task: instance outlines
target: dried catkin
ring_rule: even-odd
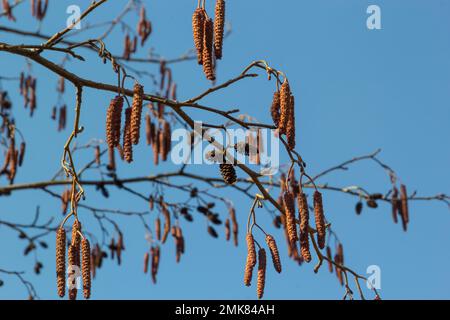
[[[402,184],[400,187],[401,210],[402,216],[403,228],[405,232],[407,229],[407,225],[409,222],[409,216],[408,203],[406,186]]]
[[[291,150],[294,150],[296,142],[295,141],[295,111],[294,107],[295,103],[295,99],[293,95],[291,95],[290,98],[290,102],[289,106],[290,106],[289,116],[286,129],[287,141],[288,145]]]
[[[232,223],[232,226],[233,238],[235,246],[238,246],[238,223],[236,217],[236,213],[234,207],[230,206],[229,209],[230,218]]]
[[[315,190],[314,195],[314,205],[315,217],[315,221],[317,232],[317,240],[319,248],[322,249],[325,247],[325,242],[326,230],[324,213],[323,209],[322,196],[320,192]]]
[[[281,87],[280,92],[280,119],[278,127],[280,132],[280,134],[286,134],[289,119],[291,116],[290,112],[291,110],[290,103],[291,105],[291,93],[289,83],[287,79],[285,79]]]
[[[116,146],[120,143],[120,135],[121,117],[123,105],[123,96],[117,96],[111,100],[110,104],[107,111],[106,124],[106,140],[109,147],[112,148]]]
[[[276,127],[279,127],[280,117],[280,93],[277,91],[276,91],[273,96],[273,98],[271,108],[271,115],[274,123]]]
[[[256,264],[256,252],[255,245],[253,237],[251,233],[248,233],[246,237],[247,247],[247,256],[244,275],[244,283],[246,286],[250,286],[252,278],[253,270]]]
[[[82,270],[83,290],[83,294],[85,299],[89,299],[91,294],[91,271],[90,250],[90,244],[88,240],[84,238],[81,242],[82,258]]]
[[[147,251],[144,255],[144,266],[143,270],[145,274],[146,273],[148,272],[149,260],[149,254]]]
[[[197,8],[194,13],[192,19],[192,23],[194,43],[196,48],[197,54],[197,59],[199,64],[202,64],[203,54],[203,47],[204,29],[204,25],[206,18],[206,13],[204,9],[202,8]]]
[[[166,207],[165,203],[163,203],[162,206],[162,212],[165,220],[164,221],[164,229],[161,241],[163,242],[161,243],[165,243],[171,227],[171,220],[170,213]]]
[[[275,239],[270,235],[266,235],[266,237],[265,239],[271,254],[272,259],[275,270],[279,273],[281,273],[282,269],[281,262],[277,245]]]
[[[146,114],[145,119],[146,141],[147,145],[151,145],[152,141],[152,137],[151,126],[152,125],[150,115],[148,114]]]
[[[333,269],[332,256],[331,249],[328,245],[326,248],[326,254],[328,261],[328,265],[330,273],[333,273]]]
[[[161,221],[159,217],[155,220],[155,230],[156,238],[158,241],[161,240]]]
[[[225,235],[226,241],[229,241],[230,239],[231,234],[230,229],[230,220],[227,218],[225,222]]]
[[[26,147],[26,146],[25,142],[21,142],[20,147],[18,163],[19,166],[22,166],[24,158]]]
[[[295,205],[293,195],[288,191],[287,190],[284,194],[284,202],[286,219],[286,226],[289,238],[289,240],[292,246],[298,239],[297,232],[297,230],[295,220]]]
[[[398,219],[397,215],[399,210],[398,189],[395,187],[393,187],[391,202],[392,210],[392,215],[394,222],[394,223],[398,223]]]
[[[309,244],[309,236],[308,232],[309,224],[309,210],[306,196],[300,189],[300,191],[297,197],[299,214],[300,228],[300,246],[301,254],[305,262],[311,262],[311,256]]]
[[[161,159],[162,161],[166,161],[168,152],[167,147],[165,135],[163,130],[162,128],[159,132],[158,138],[159,140],[159,154],[161,155]]]
[[[213,27],[213,23],[212,19],[205,19],[204,24],[204,32],[202,54],[203,69],[206,77],[208,80],[213,81],[215,80],[215,72],[213,62],[213,34],[214,32]]]
[[[216,0],[215,10],[214,33],[214,44],[215,56],[218,60],[222,58],[223,48],[224,28],[225,24],[225,11],[226,5],[225,0]]]
[[[261,248],[258,253],[258,264],[257,289],[257,293],[258,299],[262,298],[264,294],[265,283],[266,263],[266,254],[265,249]]]
[[[131,122],[131,133],[132,142],[135,146],[139,143],[140,135],[140,129],[142,112],[143,104],[143,86],[136,82],[134,86],[133,97],[132,107]]]
[[[69,245],[68,254],[68,261],[69,267],[72,272],[69,275],[69,279],[71,279],[71,283],[69,285],[69,299],[71,300],[75,300],[77,295],[76,280],[76,267],[80,268],[79,267],[79,256],[77,259],[77,251],[79,254],[79,252],[75,246],[71,245]]]
[[[64,227],[59,227],[57,231],[56,240],[56,265],[57,285],[57,289],[59,297],[64,297],[65,293],[65,264],[66,242],[66,233]]]
[[[233,165],[231,164],[223,163],[219,165],[221,175],[226,184],[231,185],[235,183],[237,179],[236,174],[236,172]]]
[[[123,153],[125,161],[129,162],[130,164],[133,160],[132,141],[131,122],[132,108],[128,107],[125,111],[125,120],[123,134]]]

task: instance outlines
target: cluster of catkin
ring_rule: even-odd
[[[225,0],[216,0],[215,11],[215,17],[214,21],[209,17],[204,7],[198,7],[194,12],[192,19],[193,37],[196,50],[198,63],[203,66],[203,70],[207,79],[211,81],[215,81],[215,59],[221,59],[223,54],[223,44],[225,20]]]
[[[138,42],[137,36],[134,36],[132,40],[131,39],[129,34],[128,33],[125,35],[124,42],[124,51],[122,55],[123,58],[127,60],[129,60],[131,56],[131,54],[135,53],[137,49],[137,40]]]
[[[344,283],[344,279],[343,270],[338,266],[343,266],[344,262],[344,256],[343,245],[339,242],[336,247],[336,252],[334,256],[335,257],[333,257],[331,249],[328,245],[326,248],[326,256],[328,263],[329,272],[333,274],[333,270],[335,270],[336,275],[341,285],[345,284]]]
[[[116,242],[114,237],[112,237],[110,243],[108,247],[110,250],[110,258],[114,260],[117,256],[117,261],[118,265],[121,265],[122,257],[122,253],[125,249],[122,232],[119,232],[117,242]]]
[[[6,175],[8,179],[10,184],[13,184],[17,173],[18,167],[22,166],[25,154],[26,145],[23,140],[18,148],[16,148],[16,142],[15,135],[16,129],[14,124],[10,123],[7,126],[7,133],[8,141],[6,142],[8,147],[6,151],[5,158],[2,166],[0,169],[0,175]]]
[[[86,299],[90,298],[91,292],[91,253],[89,241],[81,234],[81,223],[76,219],[73,224],[72,229],[72,234],[67,253],[68,272],[67,279],[70,282],[68,288],[68,295],[70,300],[75,300],[77,295],[76,278],[76,271],[81,269],[81,273],[83,282],[83,294]],[[66,279],[66,232],[63,225],[56,230],[56,264],[57,286],[58,295],[61,297],[65,297]]]
[[[46,14],[48,6],[48,0],[31,0],[31,8],[32,16],[36,18],[37,20],[42,21],[44,18]]]
[[[229,241],[231,237],[231,232],[233,235],[233,241],[235,246],[238,246],[238,223],[236,218],[236,214],[235,210],[233,206],[229,206],[228,210],[229,212],[229,218],[226,219],[225,224],[225,232],[226,240]]]
[[[295,99],[291,91],[288,79],[286,77],[281,86],[280,90],[275,92],[273,97],[271,109],[271,113],[273,121],[275,125],[278,129],[280,134],[286,135],[288,147],[292,150],[295,148]]]
[[[407,231],[407,226],[409,222],[408,196],[406,187],[403,183],[400,186],[400,194],[398,190],[394,185],[391,199],[392,211],[392,215],[395,223],[397,223],[399,215],[402,222],[403,231]]]
[[[168,159],[168,155],[170,151],[172,146],[171,137],[171,126],[169,122],[165,120],[157,119],[153,122],[151,117],[148,113],[145,118],[146,132],[146,139],[147,145],[152,145],[154,165],[158,165],[160,160],[165,161]]]
[[[247,247],[247,255],[245,267],[244,272],[244,284],[250,287],[253,274],[253,270],[258,261],[257,278],[257,294],[258,300],[262,298],[264,294],[266,269],[266,253],[265,249],[259,246],[258,255],[257,259],[256,252],[255,241],[253,236],[251,232],[249,232],[246,237]],[[265,239],[267,245],[271,254],[273,265],[275,270],[279,273],[282,271],[281,262],[277,245],[275,240],[273,236],[266,234]]]
[[[140,39],[141,46],[143,46],[150,35],[152,31],[152,26],[151,21],[147,19],[146,15],[146,11],[144,6],[142,6],[140,10],[139,17],[139,21],[137,25],[137,32],[141,40]]]
[[[16,19],[12,13],[12,9],[10,5],[8,0],[2,0],[2,3],[3,11],[9,20],[14,21],[15,23]]]
[[[34,112],[37,107],[36,91],[37,79],[30,75],[26,76],[23,72],[21,72],[20,77],[20,93],[24,98],[24,107],[26,108],[30,107],[30,115],[31,117],[34,113]]]
[[[185,242],[182,231],[181,227],[178,225],[172,227],[171,232],[172,236],[174,239],[175,244],[176,262],[178,263],[180,260],[182,254],[184,254],[185,250]]]
[[[160,259],[160,246],[153,246],[150,248],[150,252],[146,252],[144,255],[144,267],[143,269],[144,273],[147,273],[149,268],[149,263],[151,267],[151,272],[152,282],[155,284],[157,280],[156,276],[158,272]]]

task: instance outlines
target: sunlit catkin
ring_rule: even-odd
[[[128,107],[125,111],[125,121],[123,133],[123,151],[125,162],[126,160],[130,164],[133,160],[132,143],[131,120],[132,112],[132,108]]]
[[[265,283],[266,265],[266,254],[265,249],[261,248],[258,253],[258,264],[257,285],[257,293],[258,299],[262,298],[264,294]]]
[[[291,245],[295,243],[298,240],[296,224],[295,223],[295,205],[293,195],[288,191],[287,190],[284,194],[284,201],[286,220],[286,227]]]
[[[225,24],[225,11],[226,5],[225,0],[216,0],[215,10],[214,33],[214,44],[215,56],[218,60],[222,58],[223,48],[224,28]]]
[[[206,77],[208,80],[213,81],[215,80],[215,72],[213,62],[213,34],[214,30],[213,23],[212,19],[205,19],[204,24],[204,32],[202,54],[203,69]]]
[[[85,299],[89,299],[91,294],[91,271],[90,250],[90,244],[88,240],[84,238],[81,242],[81,246],[82,266],[82,270],[83,290],[83,294]]]
[[[133,100],[132,104],[131,123],[131,135],[132,142],[135,146],[139,143],[140,135],[141,117],[142,115],[143,101],[143,86],[136,82],[133,89]]]
[[[120,136],[121,116],[123,105],[123,96],[117,96],[111,100],[109,107],[107,111],[106,126],[106,137],[107,143],[110,148],[114,147],[120,143]]]
[[[251,233],[248,233],[246,237],[247,247],[247,256],[244,274],[244,283],[246,286],[250,286],[252,278],[253,270],[256,264],[256,252],[255,245],[253,237]]]
[[[280,93],[277,91],[276,91],[273,96],[273,98],[271,108],[271,115],[274,123],[276,127],[279,127],[280,115]]]
[[[199,64],[202,64],[203,54],[203,47],[204,29],[204,25],[206,18],[206,13],[204,9],[202,8],[197,8],[194,13],[192,19],[193,36],[197,54],[197,59]]]
[[[69,292],[68,290],[70,300],[75,300],[77,295],[76,280],[76,271],[78,267],[79,269],[79,258],[77,258],[77,251],[76,247],[71,244],[70,246],[69,244],[68,255],[68,261],[70,273],[68,274],[69,288]]]
[[[280,92],[280,119],[278,127],[281,134],[286,134],[287,130],[288,122],[291,115],[290,113],[291,109],[290,104],[291,106],[291,93],[289,83],[287,79],[285,79],[281,87]]]
[[[171,226],[171,220],[170,213],[166,207],[165,203],[163,203],[162,206],[162,211],[164,218],[164,229],[161,241],[163,242],[161,243],[165,243],[167,239]]]
[[[65,262],[66,254],[65,256],[66,250],[66,233],[64,227],[59,227],[57,231],[56,238],[56,265],[57,285],[58,297],[64,297],[65,293]]]
[[[275,270],[279,273],[281,273],[282,269],[281,262],[277,245],[275,239],[270,235],[266,235],[266,237],[265,239],[271,254],[272,259]]]
[[[314,194],[314,205],[315,217],[315,221],[317,232],[317,240],[319,248],[322,249],[325,247],[325,242],[326,230],[324,213],[321,193],[319,191],[315,191]]]
[[[306,262],[311,262],[311,256],[309,244],[309,236],[308,232],[309,224],[309,210],[306,196],[301,190],[297,197],[299,214],[300,228],[300,244],[301,254],[303,258]]]
[[[289,106],[290,110],[289,112],[289,116],[286,128],[287,142],[290,149],[293,150],[295,149],[295,143],[296,145],[295,136],[295,109],[294,111],[295,100],[293,95],[291,95],[290,98],[290,102]]]

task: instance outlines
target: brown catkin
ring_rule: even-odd
[[[69,299],[71,300],[75,300],[77,295],[76,280],[75,271],[75,267],[79,267],[79,258],[77,258],[77,252],[78,252],[76,247],[72,245],[69,245],[68,254],[68,262],[71,272],[69,275],[69,279],[71,279],[71,281],[69,289]]]
[[[225,222],[225,235],[226,241],[229,241],[230,239],[231,234],[230,229],[230,220],[227,218]]]
[[[110,104],[107,111],[106,124],[106,137],[107,143],[110,148],[117,146],[120,142],[120,136],[121,116],[123,105],[123,96],[117,96],[111,100]]]
[[[256,252],[255,245],[253,237],[251,233],[248,233],[246,237],[247,247],[247,256],[244,275],[244,283],[246,286],[250,286],[252,277],[253,269],[255,267],[256,263]]]
[[[236,172],[233,165],[231,164],[225,163],[219,164],[220,172],[224,181],[229,185],[231,185],[235,183],[237,179],[236,174]]]
[[[161,221],[159,217],[155,220],[155,230],[156,238],[158,241],[161,240]]]
[[[305,262],[311,262],[311,256],[309,244],[309,236],[308,232],[309,224],[309,210],[306,196],[300,189],[300,191],[297,197],[299,214],[300,228],[300,244],[301,254]]]
[[[216,0],[215,11],[214,34],[214,44],[215,56],[218,60],[222,58],[224,33],[226,4],[224,0]]]
[[[208,80],[213,81],[215,80],[215,72],[213,62],[213,34],[214,32],[213,27],[213,23],[212,19],[205,19],[204,24],[204,30],[202,54],[203,69],[206,77]]]
[[[59,227],[57,231],[56,240],[56,265],[57,285],[58,297],[64,297],[65,293],[65,264],[66,242],[66,233],[64,227]]]
[[[152,141],[152,131],[151,133],[152,126],[151,119],[149,114],[146,114],[145,119],[145,125],[146,137],[146,141],[147,145],[151,145]]]
[[[392,215],[394,222],[394,223],[398,223],[398,217],[397,217],[399,209],[398,190],[396,187],[393,187],[392,195],[391,200],[392,211]]]
[[[401,210],[402,215],[403,216],[401,216],[403,224],[403,228],[405,232],[407,229],[407,225],[409,222],[409,213],[408,206],[407,191],[406,186],[402,184],[400,187]]]
[[[196,48],[197,54],[197,58],[198,62],[201,66],[202,63],[203,55],[203,47],[204,27],[204,23],[206,19],[206,13],[204,9],[202,8],[197,8],[194,12],[192,19],[192,23],[194,43]]]
[[[91,294],[91,271],[90,250],[90,244],[88,240],[84,238],[81,242],[82,258],[82,270],[83,290],[83,294],[85,299],[89,299]]]
[[[314,194],[314,205],[315,217],[315,221],[317,232],[317,240],[319,248],[322,249],[325,247],[326,228],[325,224],[325,220],[322,199],[322,195],[319,191],[315,191]]]
[[[287,190],[284,194],[284,201],[286,220],[286,226],[289,238],[289,240],[292,246],[298,239],[297,232],[297,230],[295,220],[295,205],[293,195],[288,191]]]
[[[326,248],[326,254],[328,261],[328,265],[330,273],[333,273],[333,269],[332,256],[331,249],[328,245]]]
[[[289,113],[290,115],[288,119],[286,130],[287,140],[288,145],[291,150],[294,150],[296,142],[295,141],[295,112],[294,107],[295,103],[295,99],[293,95],[291,95],[290,98],[290,103],[289,105],[290,109]]]
[[[273,98],[271,108],[271,115],[274,123],[276,127],[279,127],[280,117],[280,93],[277,91],[276,91],[273,96]]]
[[[258,264],[257,289],[257,293],[258,299],[262,298],[264,294],[265,283],[266,265],[266,254],[265,249],[261,248],[258,253]]]
[[[125,111],[125,121],[123,133],[123,153],[125,161],[129,162],[130,164],[133,160],[132,141],[131,122],[132,108],[128,107]]]
[[[131,136],[132,142],[135,146],[139,143],[140,135],[140,129],[142,113],[143,103],[143,86],[138,83],[135,83],[134,88],[132,107],[131,122]]]
[[[144,266],[143,270],[145,274],[146,273],[148,272],[149,260],[149,254],[147,251],[144,255]]]
[[[25,154],[26,146],[25,142],[21,142],[20,147],[18,163],[19,166],[22,166]]]
[[[170,213],[166,207],[165,203],[162,203],[162,212],[165,220],[164,221],[164,229],[161,241],[163,243],[165,243],[167,239],[171,226],[171,220]]]
[[[288,123],[291,116],[290,112],[291,110],[290,103],[291,105],[291,93],[289,83],[287,79],[285,79],[281,87],[280,92],[280,119],[278,127],[280,132],[280,134],[286,134],[287,130]]]
[[[270,235],[266,235],[266,237],[265,239],[271,254],[272,259],[275,270],[279,273],[281,273],[282,269],[281,262],[277,245],[275,239]]]

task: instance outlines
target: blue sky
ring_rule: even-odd
[[[308,163],[308,170],[312,175],[352,157],[369,153],[381,147],[380,158],[391,166],[411,191],[416,190],[420,195],[449,194],[450,78],[450,2],[442,0],[388,0],[242,1],[227,0],[227,18],[232,26],[232,33],[225,42],[224,59],[219,64],[218,81],[222,82],[236,75],[253,60],[265,59],[273,66],[286,72],[296,97],[297,148]],[[442,202],[417,202],[410,205],[411,222],[407,234],[391,221],[390,206],[382,205],[376,210],[364,210],[362,216],[356,216],[353,209],[357,199],[340,193],[324,192],[326,215],[344,245],[346,264],[363,275],[369,265],[378,265],[382,270],[380,295],[386,299],[448,299],[450,252],[446,249],[449,242],[450,211]],[[218,241],[207,236],[202,217],[197,214],[194,224],[182,223],[186,241],[186,253],[179,264],[175,264],[174,247],[171,238],[163,248],[161,266],[156,286],[142,272],[142,257],[146,249],[145,231],[137,218],[116,218],[125,232],[124,262],[121,267],[109,262],[99,272],[93,283],[93,299],[255,299],[255,287],[246,288],[242,282],[246,251],[243,241],[243,232],[251,200],[229,190],[220,191],[235,202],[240,223],[240,246],[236,248],[224,241],[222,227]],[[16,124],[30,141],[25,166],[19,171],[16,183],[47,180],[58,168],[62,147],[69,131],[57,133],[55,125],[49,118],[51,108],[56,102],[55,88],[57,77],[41,67],[33,65],[33,74],[38,77],[38,111],[31,120],[22,106],[16,83],[2,82],[3,88],[9,89],[16,108]],[[265,299],[340,299],[344,294],[335,277],[322,268],[317,275],[313,273],[313,263],[299,267],[286,257],[282,231],[273,230],[269,213],[258,211],[259,220],[276,238],[281,248],[283,271],[280,276],[268,267]],[[191,16],[197,1],[175,0],[145,1],[154,30],[146,47],[136,55],[141,56],[151,47],[165,58],[177,57],[192,47]],[[22,257],[23,244],[15,240],[17,235],[5,228],[0,228],[0,268],[25,270],[43,299],[56,299],[53,235],[48,239],[49,249],[40,251],[39,258],[45,265],[41,276],[32,275],[33,257]],[[205,99],[204,104],[226,108],[230,106],[257,117],[262,122],[270,123],[269,107],[274,86],[263,75]],[[59,202],[40,191],[23,191],[1,200],[1,219],[29,223],[37,205],[41,206],[42,220],[52,217],[59,219]],[[373,163],[365,162],[351,167],[350,171],[334,173],[322,181],[338,186],[361,185],[371,192],[388,192],[389,180],[382,170]],[[113,94],[86,90],[81,120],[86,129],[78,138],[80,145],[92,138],[103,138],[106,108]],[[203,91],[210,85],[194,61],[172,66],[180,100],[186,99]],[[111,197],[107,200],[88,187],[86,203],[100,207],[137,211],[147,211],[147,203],[110,188]],[[156,167],[151,162],[151,149],[141,143],[135,154],[136,161],[130,166],[120,165],[120,176],[139,176],[174,169],[169,163]],[[100,66],[95,55],[82,50],[88,62],[70,62],[68,69],[100,82],[116,83],[110,66]],[[75,3],[86,9],[88,1],[50,1],[49,12],[41,27],[42,32],[52,34],[65,26],[67,6]],[[19,21],[14,24],[1,17],[0,24],[34,31],[39,27],[30,14],[28,3],[14,10]],[[85,20],[91,24],[116,17],[127,1],[110,1]],[[1,76],[14,76],[27,67],[24,59],[0,53]],[[0,289],[0,299],[25,298],[26,292],[15,279],[0,275],[6,284]],[[367,30],[367,7],[372,4],[381,6],[382,30]],[[121,53],[122,37],[118,28],[105,42],[110,51]],[[98,226],[87,211],[79,211],[84,227],[98,233]],[[69,106],[68,124],[72,124],[73,90],[68,84],[64,100]],[[2,34],[1,41],[17,44],[40,41]],[[212,167],[194,166],[189,169],[196,173],[219,175]],[[196,119],[217,120],[198,112],[189,112]],[[137,65],[142,69],[157,74],[156,65]],[[177,192],[169,192],[166,200],[177,201],[181,195]],[[141,183],[136,189],[148,193],[153,186]],[[148,93],[155,90],[147,78],[142,81]],[[90,155],[79,153],[76,160],[81,164]],[[130,15],[126,20],[134,27],[138,19]],[[59,62],[61,54],[45,54]],[[99,32],[87,32],[86,38],[98,36]],[[210,0],[207,9],[212,13],[214,2]],[[221,215],[225,218],[226,208],[219,208]]]

